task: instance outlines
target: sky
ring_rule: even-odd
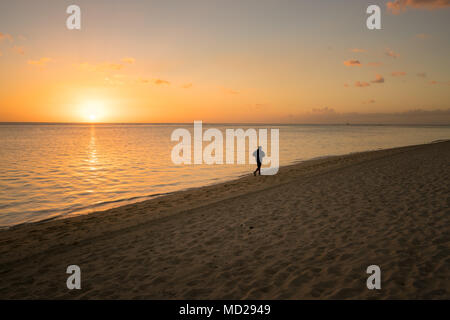
[[[0,1],[0,122],[187,122],[202,120],[206,122],[354,123],[415,123],[450,124],[450,0],[389,0],[383,1],[337,0],[154,0],[108,0],[34,1]],[[66,26],[66,8],[73,3],[81,7],[81,30],[69,30]],[[369,30],[366,26],[366,8],[373,3],[381,7],[381,30]]]

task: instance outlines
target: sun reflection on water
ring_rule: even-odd
[[[88,161],[90,166],[89,170],[93,171],[97,170],[98,159],[97,155],[96,140],[95,130],[95,126],[91,126],[90,131],[90,140],[88,148]]]

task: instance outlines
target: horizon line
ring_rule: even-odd
[[[247,125],[311,125],[315,126],[320,125],[332,125],[355,126],[415,126],[419,125],[426,126],[450,126],[450,123],[445,124],[427,123],[375,123],[353,122],[355,123],[347,122],[325,123],[297,123],[275,122],[202,122],[204,124],[212,125],[214,124],[227,125],[225,124],[236,125],[236,124]],[[0,121],[0,125],[9,125],[13,124],[20,125],[20,124],[27,125],[180,125],[193,124],[194,121],[190,122],[71,122],[37,121]],[[197,121],[201,120],[194,120]]]

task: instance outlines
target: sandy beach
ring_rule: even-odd
[[[309,161],[281,168],[276,176],[247,176],[237,180],[206,187],[179,192],[162,197],[109,210],[71,218],[17,226],[0,232],[0,299],[7,299],[324,299],[450,299],[450,141],[422,145],[360,153]],[[66,267],[74,264],[81,267],[81,290],[68,290],[66,286]],[[381,290],[368,290],[366,267],[375,264],[381,267]]]

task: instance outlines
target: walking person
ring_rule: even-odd
[[[255,177],[256,175],[256,174],[258,171],[260,176],[261,174],[261,167],[263,158],[265,155],[266,154],[262,151],[262,147],[260,145],[257,150],[253,153],[253,156],[256,158],[257,168],[253,173]]]

